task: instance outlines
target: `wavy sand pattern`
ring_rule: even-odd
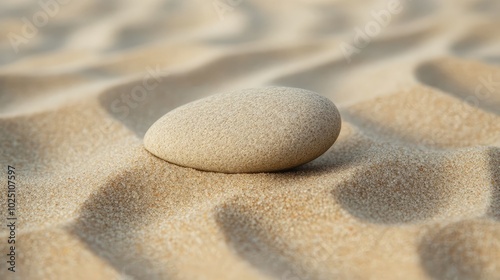
[[[224,13],[214,7],[228,1],[114,1],[73,1],[59,6],[44,25],[13,47],[8,36],[0,36],[0,120],[1,166],[14,165],[18,173],[17,274],[9,273],[5,260],[0,261],[0,279],[445,279],[500,279],[500,2],[493,0],[463,1],[400,1],[402,10],[347,62],[339,45],[353,42],[356,27],[363,28],[374,19],[369,13],[387,9],[389,1],[272,1],[250,0],[234,1]],[[142,137],[151,124],[172,108],[217,92],[265,85],[295,86],[315,91],[335,101],[343,117],[342,131],[336,144],[319,159],[289,172],[261,174],[218,174],[179,167],[151,156],[142,146]],[[0,33],[22,36],[26,28],[23,17],[33,22],[33,15],[43,10],[38,1],[6,1],[0,4]],[[7,252],[7,228],[0,228],[0,252]],[[6,217],[6,199],[0,199],[1,216]]]

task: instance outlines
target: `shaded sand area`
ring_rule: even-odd
[[[0,139],[2,179],[1,218],[7,218],[7,165],[16,167],[16,273],[8,272],[9,231],[4,225],[0,230],[0,279],[445,279],[500,279],[500,18],[499,1],[400,1],[395,13],[388,10],[389,1],[256,1],[69,1],[52,7],[50,16],[36,0],[0,2]],[[343,121],[339,140],[320,158],[288,172],[249,174],[227,174],[203,172],[170,164],[153,156],[143,148],[143,136],[152,123],[177,106],[218,92],[271,85],[297,87],[321,93],[338,105]],[[358,28],[364,31],[368,25],[370,36],[362,45],[356,43]],[[373,16],[380,13],[390,16],[387,22],[378,23]],[[345,45],[357,48],[353,56],[346,56]],[[39,26],[30,31],[24,19]]]

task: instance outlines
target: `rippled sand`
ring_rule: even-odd
[[[249,1],[74,1],[49,7],[50,16],[36,0],[0,2],[0,45],[0,127],[2,182],[6,181],[7,164],[17,168],[17,207],[16,274],[7,270],[8,228],[0,228],[0,279],[282,279],[500,279],[500,18],[499,1],[401,1],[399,13],[390,13],[389,23],[377,32],[372,13],[387,11],[390,1]],[[261,174],[219,174],[183,168],[156,158],[143,149],[142,137],[151,124],[168,111],[180,105],[218,92],[267,85],[293,86],[315,91],[337,103],[343,119],[341,135],[332,148],[320,158],[290,172]],[[373,34],[363,46],[355,43],[356,28],[367,29]],[[6,182],[0,202],[2,217],[7,217]],[[347,58],[341,46],[354,45],[359,52]],[[40,23],[33,29],[25,22]]]

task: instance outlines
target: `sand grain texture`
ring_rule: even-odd
[[[388,1],[242,1],[220,17],[211,1],[73,1],[60,7],[57,13],[15,52],[7,36],[0,37],[0,158],[2,186],[0,204],[2,217],[7,217],[5,169],[11,164],[17,170],[17,274],[6,270],[7,227],[0,228],[0,279],[425,279],[500,279],[500,34],[500,5],[496,0],[458,1],[401,1],[402,10],[348,62],[339,47],[342,42],[352,42],[356,26],[363,29],[372,19],[371,12],[386,9]],[[335,102],[342,116],[342,129],[336,142],[326,153],[309,163],[287,172],[251,174],[225,174],[200,171],[171,164],[151,155],[143,148],[143,137],[150,126],[164,114],[182,105],[217,93],[266,86],[298,87],[317,92]],[[1,1],[0,6],[0,34],[23,34],[23,16],[30,20],[41,8],[36,1]]]

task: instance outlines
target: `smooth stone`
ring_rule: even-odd
[[[159,158],[178,165],[202,170],[229,173],[244,173],[269,172],[289,169],[306,163],[318,157],[330,148],[339,135],[341,127],[341,117],[335,105],[328,99],[316,93],[302,89],[282,87],[265,87],[248,89],[213,95],[187,104],[172,110],[154,123],[145,134],[144,145],[147,150]]]

